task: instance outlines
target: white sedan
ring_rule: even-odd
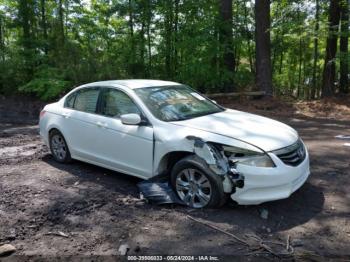
[[[239,111],[224,108],[187,86],[173,82],[154,80],[117,80],[92,83],[77,87],[57,102],[45,106],[40,115],[40,135],[49,147],[55,160],[62,163],[69,163],[73,158],[147,180],[158,175],[168,175],[170,183],[182,202],[191,207],[198,208],[220,206],[228,196],[239,204],[248,205],[286,198],[303,185],[309,176],[309,158],[307,149],[295,130],[284,124],[271,119]]]

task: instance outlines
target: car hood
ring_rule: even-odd
[[[296,142],[298,138],[297,132],[292,128],[280,122],[264,117],[239,111],[228,109],[222,112],[195,118],[188,120],[172,122],[173,124],[192,128],[217,134],[222,135],[241,140],[256,146],[265,151],[270,151],[282,148],[290,145]]]

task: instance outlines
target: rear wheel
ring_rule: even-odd
[[[66,142],[62,134],[57,130],[54,130],[50,132],[49,140],[51,153],[56,161],[62,163],[69,163],[71,160],[71,156]]]
[[[176,163],[171,174],[171,183],[179,198],[188,206],[193,208],[216,207],[221,206],[225,201],[225,194],[223,190],[222,180],[219,176],[211,171],[203,160],[195,156],[188,156]]]

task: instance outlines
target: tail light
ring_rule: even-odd
[[[40,117],[39,115],[40,119],[45,115],[46,111],[44,110],[43,109],[40,113]]]

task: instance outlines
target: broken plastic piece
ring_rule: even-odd
[[[194,136],[188,136],[187,139],[191,141],[192,139],[194,142],[194,153],[199,157],[205,160],[211,170],[218,175],[223,176],[228,176],[231,181],[232,186],[230,191],[234,193],[236,188],[244,188],[244,176],[235,169],[234,167],[230,166],[230,161],[220,149],[216,146],[210,142],[206,142],[202,139]]]
[[[168,182],[157,182],[147,181],[143,181],[137,184],[137,185],[139,189],[142,194],[150,203],[159,205],[164,204],[180,204],[184,205],[184,204],[177,196]]]
[[[233,187],[242,188],[244,187],[244,179],[245,179],[243,175],[235,170],[236,169],[231,169],[228,174],[229,178],[230,178],[233,185]]]
[[[187,139],[189,140],[193,140],[194,142],[194,153],[201,158],[204,159],[209,166],[212,170],[214,172],[217,174],[222,175],[226,175],[229,170],[228,161],[225,156],[221,154],[215,146],[202,140],[203,139],[193,136],[188,136]]]
[[[122,244],[119,248],[118,250],[119,254],[125,256],[127,254],[130,249],[129,245],[127,244]]]

